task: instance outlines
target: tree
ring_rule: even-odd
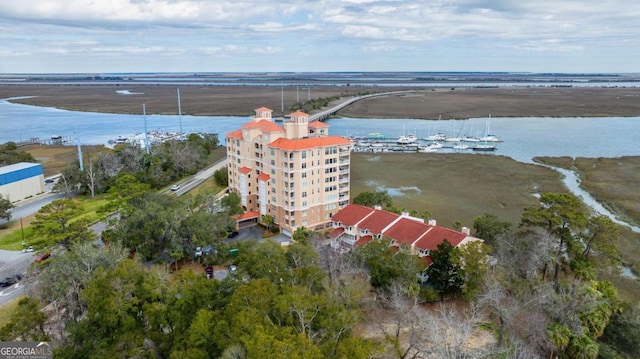
[[[0,196],[0,219],[3,219],[7,221],[10,221],[12,216],[10,209],[14,208],[13,204],[11,202],[8,198],[4,198],[1,193]]]
[[[139,206],[142,201],[145,194],[150,191],[149,185],[142,183],[131,174],[124,174],[119,176],[118,177],[114,185],[109,190],[109,202],[101,211],[108,214],[112,212],[120,211],[122,216],[126,217],[132,210],[133,212],[135,206]]]
[[[275,222],[275,217],[272,215],[261,215],[260,220],[262,224],[266,226],[268,231],[271,232],[271,229]]]
[[[296,228],[296,229],[293,234],[293,238],[296,242],[303,243],[307,243],[311,234],[312,233],[303,226]]]
[[[589,259],[592,250],[597,250],[599,262],[603,262],[607,261],[611,262],[616,260],[617,254],[617,241],[619,237],[619,232],[617,227],[613,221],[608,217],[604,215],[597,215],[589,218],[586,230],[582,237],[584,245],[584,249],[582,255],[585,259]]]
[[[373,192],[361,192],[354,198],[352,202],[356,204],[373,208],[375,206],[380,206],[383,208],[393,207],[393,203],[390,195],[385,191],[375,191]]]
[[[4,166],[13,164],[21,162],[30,162],[34,163],[36,161],[30,153],[18,150],[18,145],[14,142],[10,141],[0,146],[0,166]]]
[[[49,338],[45,330],[44,325],[47,319],[47,315],[40,310],[43,304],[28,297],[24,297],[19,300],[17,309],[11,315],[11,319],[0,331],[0,340],[5,341],[13,341],[19,338],[26,341],[47,341]]]
[[[429,276],[429,281],[434,287],[437,290],[444,295],[456,294],[460,292],[464,284],[464,271],[460,259],[459,250],[453,247],[449,241],[445,239],[443,242],[438,245],[436,250],[430,251],[430,256],[432,260],[432,264],[428,267],[427,272]]]
[[[224,167],[219,169],[214,172],[214,179],[217,185],[225,187],[228,186],[228,171],[227,167]]]
[[[488,271],[488,256],[490,252],[488,247],[481,241],[471,241],[461,246],[459,250],[460,257],[464,272],[464,285],[462,289],[462,293],[467,300],[471,300],[477,295],[481,288],[484,278]]]
[[[511,223],[504,221],[500,221],[495,215],[489,214],[484,214],[483,216],[475,217],[473,225],[476,237],[483,239],[488,245],[493,245],[498,237],[506,234],[510,231],[511,227]]]
[[[226,211],[230,215],[242,214],[244,211],[241,205],[241,200],[238,194],[234,193],[230,193],[221,199],[221,204]]]
[[[44,237],[43,241],[48,248],[56,244],[60,244],[70,249],[73,243],[85,242],[91,240],[95,237],[95,233],[89,229],[89,219],[80,217],[84,211],[75,204],[75,202],[69,199],[58,199],[42,207],[36,215],[36,219],[32,224],[36,233]]]
[[[587,225],[587,218],[582,204],[578,198],[569,194],[543,193],[540,197],[541,206],[537,207],[529,207],[525,208],[521,221],[521,226],[530,227],[537,227],[543,229],[549,237],[555,239],[555,245],[556,249],[553,258],[555,265],[553,281],[557,284],[565,253],[570,253],[571,249],[576,245],[574,235]]]

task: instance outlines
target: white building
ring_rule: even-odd
[[[43,169],[41,164],[35,163],[20,162],[11,165],[0,167],[0,193],[3,197],[13,202],[19,201],[44,192],[45,190]]]

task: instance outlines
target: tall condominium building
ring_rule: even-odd
[[[315,230],[319,230],[331,227],[331,217],[349,203],[351,141],[341,136],[329,136],[329,126],[319,121],[309,123],[309,115],[301,111],[293,112],[281,127],[272,120],[272,110],[264,106],[255,110],[255,117],[239,129],[225,135],[229,175],[229,189],[240,196],[242,205],[246,212],[245,218],[258,217],[265,215],[273,216],[275,224],[279,225],[283,232],[289,236],[299,227]]]

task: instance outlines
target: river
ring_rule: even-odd
[[[463,120],[374,119],[337,118],[325,121],[330,126],[330,134],[338,135],[367,137],[372,133],[379,133],[391,138],[410,133],[422,138],[440,131],[448,136],[482,136],[487,130],[503,139],[494,154],[507,156],[524,163],[531,163],[536,156],[605,157],[640,156],[640,147],[637,136],[640,117],[537,118],[486,118]],[[48,139],[52,136],[62,136],[84,144],[104,144],[120,136],[143,133],[145,129],[178,132],[181,127],[186,133],[197,132],[218,133],[223,141],[224,134],[237,129],[250,117],[139,115],[89,113],[17,104],[0,99],[0,143],[11,141],[26,141],[32,138]],[[576,176],[569,171],[557,169],[564,174],[566,186],[598,212],[620,222],[616,217],[578,186]],[[640,228],[632,227],[633,231],[640,232]]]

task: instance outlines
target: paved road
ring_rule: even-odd
[[[20,251],[16,251],[0,250],[0,279],[19,273],[21,274],[26,273],[29,266],[34,261],[35,253],[24,253]],[[43,194],[24,201],[19,202],[12,211],[12,216],[13,220],[20,219],[35,213],[45,205],[56,199],[63,198],[64,194],[52,193],[48,187],[47,192]],[[181,195],[191,190],[212,176],[214,172],[226,165],[226,159],[222,159],[207,168],[202,170],[193,176],[181,183],[179,191],[174,191],[177,195]],[[0,307],[17,298],[24,293],[24,289],[21,283],[20,282],[9,287],[0,288]],[[100,236],[106,227],[106,223],[102,222],[97,222],[90,227],[97,235],[98,240],[101,244]],[[243,231],[237,240],[246,237],[252,237],[256,235],[248,231],[245,234]],[[168,189],[165,193],[170,193]]]
[[[12,276],[18,273],[21,274],[25,274],[28,267],[34,261],[35,253],[24,253],[20,251],[16,251],[0,250],[0,278]],[[0,287],[0,306],[2,306],[24,294],[24,290],[22,287],[22,283],[19,282],[9,287]]]
[[[177,184],[181,187],[176,191],[173,191],[179,196],[184,194],[190,191],[211,177],[212,177],[215,172],[216,171],[226,166],[227,164],[227,159],[225,158],[216,162],[210,166],[198,172],[194,175],[187,179]],[[168,189],[165,193],[169,193]]]

